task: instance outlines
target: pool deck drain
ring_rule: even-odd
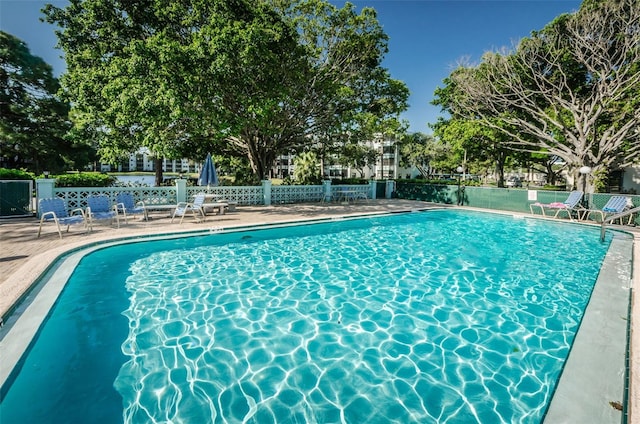
[[[264,224],[332,218],[372,213],[398,212],[447,206],[417,201],[393,199],[372,201],[349,205],[335,204],[307,204],[239,207],[236,213],[210,217],[203,223],[186,222],[181,225],[171,224],[166,216],[155,216],[149,221],[132,221],[118,229],[103,226],[95,227],[93,232],[87,233],[75,227],[60,240],[52,225],[47,225],[41,238],[36,238],[37,222],[35,218],[0,220],[0,261],[3,271],[0,275],[0,316],[4,316],[25,292],[49,267],[51,263],[66,252],[113,239],[143,237],[172,232],[217,231],[229,228]],[[640,287],[640,231],[636,228],[625,227],[635,238],[632,255],[635,263],[631,280],[620,271],[622,267],[630,267],[631,258],[620,254],[610,259],[610,253],[601,272],[573,347],[545,419],[544,424],[585,422],[620,423],[622,413],[608,403],[623,401],[624,358],[630,288],[636,293]],[[640,369],[640,332],[633,329],[640,324],[640,300],[635,295],[632,299],[630,335],[630,369]],[[628,422],[640,421],[640,372],[631,373],[627,408]]]

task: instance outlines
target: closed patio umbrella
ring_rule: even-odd
[[[206,158],[198,179],[198,185],[203,186],[218,186],[218,178],[214,164],[210,152]]]

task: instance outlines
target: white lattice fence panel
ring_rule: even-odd
[[[88,204],[86,200],[88,196],[105,195],[109,197],[114,201],[118,189],[113,187],[73,187],[69,188],[55,188],[55,195],[64,199],[69,209],[80,208],[86,208]]]
[[[83,189],[71,188],[72,189],[64,188],[60,188],[58,189],[54,189],[54,195],[63,199],[68,209],[71,210],[78,208],[82,208],[86,207],[86,195],[83,194]]]
[[[272,186],[272,203],[291,203],[321,201],[324,196],[324,187],[315,185],[299,186],[301,185],[295,185],[291,186]]]
[[[262,186],[217,186],[213,187],[197,186],[187,187],[187,195],[189,199],[193,198],[197,193],[205,193],[219,196],[219,198],[238,203],[238,205],[250,205],[263,204],[264,192]]]
[[[204,193],[209,194],[218,195],[218,192],[215,187],[194,186],[191,186],[187,187],[187,198],[192,200],[194,196],[200,193]]]
[[[143,201],[147,205],[158,205],[177,204],[177,195],[175,187],[139,187],[134,191],[130,191],[134,194],[134,198],[136,201]]]
[[[133,194],[136,202],[143,201],[147,204],[176,204],[176,191],[175,187],[127,187],[126,189],[122,187],[73,187],[71,188],[57,188],[53,191],[57,197],[61,197],[66,202],[68,209],[81,208],[86,208],[87,204],[87,197],[93,195],[107,195],[115,204],[117,194],[121,192],[129,192]]]
[[[143,201],[148,205],[177,204],[176,187],[85,187],[83,188],[59,188],[55,189],[56,196],[63,198],[70,209],[86,207],[86,198],[90,195],[108,195],[114,203],[118,192],[131,192],[136,202]],[[227,200],[236,202],[240,205],[255,205],[264,203],[264,191],[262,186],[222,186],[210,187],[192,186],[187,188],[187,195],[189,199],[201,192],[216,195]],[[272,203],[276,204],[323,201],[324,196],[324,187],[320,185],[311,185],[305,186],[293,185],[291,186],[272,186],[271,191]],[[369,186],[365,185],[331,186],[334,197],[340,190],[346,189],[360,192],[368,198],[370,197]]]

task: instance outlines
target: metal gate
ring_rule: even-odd
[[[0,217],[29,216],[33,215],[32,201],[33,185],[33,180],[0,180]]]

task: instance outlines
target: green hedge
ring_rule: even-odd
[[[22,170],[14,169],[0,168],[0,180],[31,180],[35,179],[35,175],[33,173]]]
[[[82,173],[66,174],[55,176],[56,182],[56,187],[107,187],[115,185],[117,181],[116,177],[101,173],[93,172]]]
[[[418,184],[441,185],[458,185],[458,179],[454,178],[448,179],[423,179],[415,178],[417,179],[395,180],[398,182],[410,184]],[[459,183],[466,186],[480,186],[482,185],[480,181],[473,180],[469,179],[463,180],[461,179]]]
[[[332,181],[332,185],[364,185],[369,184],[369,180],[368,179],[356,178],[344,178],[342,179],[333,179]]]

